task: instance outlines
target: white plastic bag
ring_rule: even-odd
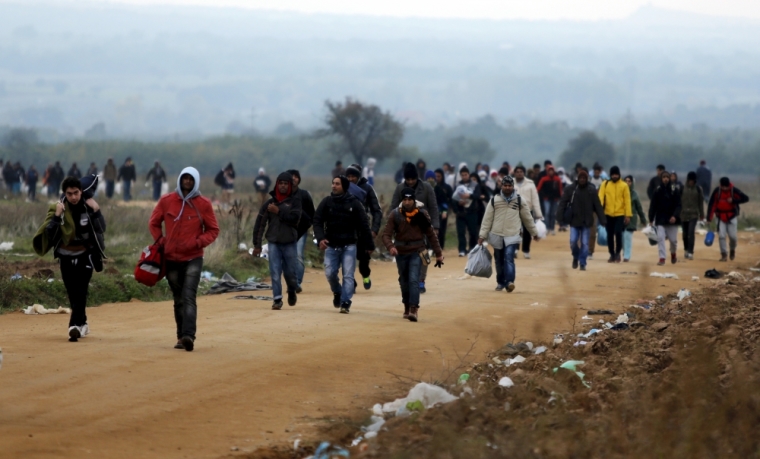
[[[468,260],[465,269],[465,273],[477,277],[490,278],[493,272],[491,263],[492,259],[492,256],[486,247],[482,245],[478,245],[472,249],[468,255]]]
[[[547,234],[547,229],[545,224],[543,220],[537,220],[535,224],[537,231],[537,232],[539,239],[543,239],[546,238]]]
[[[161,188],[161,195],[163,195],[168,194],[169,190],[169,186],[168,182],[163,182]]]
[[[648,239],[651,246],[657,245],[658,243],[658,237],[657,232],[655,228],[651,226],[645,226],[647,227],[642,230],[642,234],[646,235]]]
[[[123,182],[119,181],[115,183],[114,188],[114,194],[117,195],[121,195],[122,193],[122,183]]]

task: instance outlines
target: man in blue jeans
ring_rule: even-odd
[[[375,248],[364,206],[357,198],[347,192],[350,182],[346,176],[342,175],[332,179],[331,194],[323,199],[317,208],[314,216],[313,225],[314,233],[319,245],[320,250],[325,251],[325,273],[333,295],[333,306],[340,309],[340,313],[348,314],[352,303],[352,298],[356,284],[354,277],[356,265],[357,243],[361,239],[363,248],[371,253]],[[342,267],[342,285],[338,278],[338,272]]]
[[[427,251],[424,238],[426,236],[436,256],[437,266],[443,265],[443,254],[429,215],[423,207],[416,204],[414,189],[408,187],[403,189],[401,194],[402,198],[400,205],[391,211],[382,235],[383,243],[396,260],[404,310],[403,318],[407,319],[412,322],[417,322],[420,299],[419,277],[422,265],[421,251]]]
[[[579,268],[585,272],[589,253],[589,244],[591,233],[591,229],[595,227],[595,214],[598,218],[599,224],[605,225],[606,217],[596,189],[590,182],[588,171],[582,169],[579,173],[575,183],[566,187],[557,209],[556,216],[558,223],[570,225],[570,246],[573,259],[572,264],[573,269]]]
[[[273,310],[280,310],[283,305],[283,298],[281,277],[284,275],[287,287],[288,299],[288,306],[295,306],[297,301],[297,249],[296,245],[298,238],[297,229],[301,216],[301,200],[293,191],[293,183],[292,176],[286,172],[282,172],[277,178],[275,189],[270,193],[271,198],[263,203],[256,220],[253,233],[254,256],[260,255],[262,248],[262,238],[266,236],[269,251],[268,258],[273,291]]]

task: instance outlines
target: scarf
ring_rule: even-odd
[[[404,210],[403,212],[406,218],[407,223],[411,223],[412,218],[416,216],[419,212],[419,211],[416,207],[410,212],[408,212]]]
[[[289,188],[287,193],[285,194],[281,194],[277,185],[275,188],[275,196],[276,200],[278,203],[283,201],[291,195],[292,189],[292,185],[289,185]]]
[[[508,203],[515,198],[516,194],[516,193],[514,190],[510,196],[506,196],[503,191],[499,192],[501,193],[501,195],[507,203]]]

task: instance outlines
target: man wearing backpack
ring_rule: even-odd
[[[382,210],[379,204],[375,190],[362,175],[362,168],[357,164],[352,164],[346,170],[346,176],[350,182],[359,188],[364,192],[362,197],[356,196],[363,204],[368,216],[371,215],[372,219],[371,228],[373,239],[376,238],[380,230],[382,218]],[[363,281],[363,286],[365,290],[369,290],[372,284],[370,276],[371,274],[370,261],[371,257],[364,246],[362,245],[360,240],[357,246],[357,257],[359,264],[359,271]]]
[[[177,341],[175,349],[193,350],[196,337],[197,304],[196,299],[203,263],[204,248],[214,242],[219,234],[219,228],[211,202],[199,193],[200,175],[194,167],[185,167],[178,176],[176,190],[161,197],[153,211],[149,221],[149,228],[152,236],[156,242],[163,246],[166,269],[166,277],[173,294]]]
[[[395,258],[398,272],[404,310],[403,318],[407,319],[412,322],[417,322],[420,303],[419,276],[423,264],[421,252],[426,252],[427,248],[424,240],[425,236],[435,252],[437,263],[443,263],[443,254],[434,228],[428,213],[415,199],[415,191],[409,187],[402,189],[402,200],[398,208],[393,209],[389,215],[382,237],[384,245]]]
[[[515,192],[514,179],[510,176],[505,176],[502,182],[501,191],[490,200],[487,206],[479,234],[478,244],[482,245],[486,239],[496,249],[503,249],[504,263],[504,272],[502,277],[497,279],[496,291],[500,291],[506,288],[507,292],[512,292],[515,288],[516,270],[514,262],[515,254],[522,240],[521,231],[523,226],[529,231],[535,241],[539,240],[537,230],[528,204]]]
[[[283,305],[282,283],[280,278],[284,275],[287,286],[288,306],[296,306],[298,285],[297,274],[297,248],[298,232],[297,228],[301,217],[301,201],[293,191],[292,175],[284,171],[277,178],[274,190],[270,193],[272,197],[263,204],[260,210],[255,223],[253,233],[254,256],[260,255],[262,250],[262,240],[265,234],[269,248],[268,261],[272,282],[274,302],[272,306],[272,310],[280,310]]]
[[[730,238],[730,258],[733,262],[735,258],[735,251],[737,244],[737,222],[740,211],[740,205],[749,201],[748,196],[742,192],[732,184],[728,177],[722,177],[720,180],[720,186],[715,189],[711,196],[708,207],[708,221],[711,222],[716,215],[718,219],[718,227],[721,256],[720,261],[724,262],[727,261],[728,250],[726,244],[726,237]]]
[[[570,246],[573,259],[571,268],[576,269],[580,266],[580,271],[585,271],[589,252],[589,240],[592,228],[595,224],[595,215],[603,226],[607,221],[595,187],[589,183],[589,173],[581,168],[575,183],[566,188],[557,209],[557,221],[570,226]]]

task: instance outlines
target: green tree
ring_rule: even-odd
[[[566,167],[572,167],[579,162],[590,168],[596,161],[603,165],[611,166],[616,159],[616,152],[614,146],[609,142],[604,139],[599,138],[593,131],[583,131],[579,135],[568,142],[568,148],[560,154],[559,163]]]
[[[347,97],[345,103],[326,101],[327,113],[324,120],[326,127],[315,132],[316,138],[329,138],[334,140],[330,145],[331,151],[339,158],[350,154],[358,164],[363,164],[367,158],[372,157],[381,160],[395,156],[404,133],[404,126],[388,112],[383,112],[377,105],[367,105]]]

